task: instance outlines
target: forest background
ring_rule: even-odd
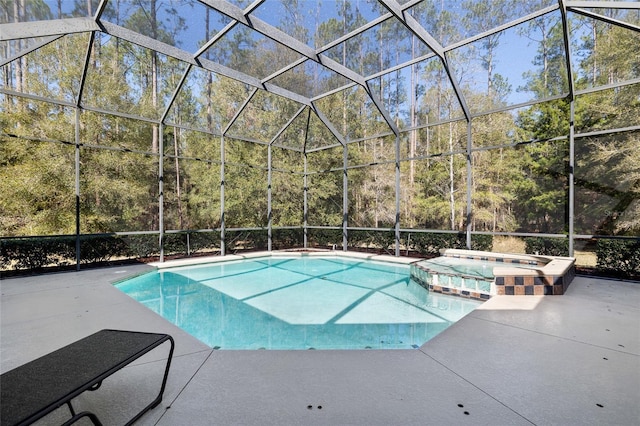
[[[246,241],[249,232],[308,228],[341,230],[346,219],[349,229],[391,235],[397,221],[404,234],[470,231],[478,235],[565,237],[572,228],[578,247],[587,247],[597,237],[630,237],[632,241],[640,236],[640,71],[640,33],[610,22],[617,20],[639,28],[640,11],[613,8],[599,11],[610,23],[573,13],[568,20],[573,77],[569,80],[563,22],[557,10],[447,51],[447,61],[473,115],[470,128],[444,65],[392,18],[323,52],[333,60],[363,76],[400,133],[396,138],[367,90],[319,67],[299,66],[277,76],[272,83],[314,99],[312,108],[101,32],[68,34],[0,67],[0,236],[7,237],[147,233],[157,240],[158,232],[211,231],[216,242],[222,233]],[[446,9],[438,2],[424,1],[410,10],[445,47],[540,9],[548,2],[461,1],[458,8]],[[201,48],[225,23],[207,7],[203,9],[204,28],[192,28],[174,8],[193,2],[150,0],[142,7],[131,2],[111,0],[101,18],[175,47],[196,37]],[[276,1],[282,12],[276,27],[304,42],[324,46],[367,23],[367,14],[387,12],[377,1],[326,1],[335,18],[320,20],[321,7],[309,10],[305,1]],[[262,78],[298,59],[291,50],[240,25],[203,51],[202,58]],[[94,15],[98,1],[74,0],[72,10],[63,11],[62,1],[0,0],[0,23]],[[3,42],[3,60],[27,48],[28,41]],[[517,65],[503,55],[505,47],[531,53]],[[340,245],[341,237],[321,238],[318,230],[315,241]],[[567,98],[572,83],[576,100]],[[303,25],[316,14],[314,25]],[[298,236],[289,243],[300,247]]]

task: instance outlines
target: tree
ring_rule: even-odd
[[[476,0],[463,2],[463,8],[467,10],[467,14],[463,17],[463,23],[470,34],[480,34],[496,27],[503,23],[507,15],[516,5],[512,1],[498,0]],[[488,97],[493,97],[495,90],[494,84],[503,82],[499,79],[495,80],[494,69],[496,59],[496,51],[499,45],[503,32],[497,32],[482,38],[480,44],[482,51],[478,53],[480,62],[482,66],[487,72],[487,89],[486,93]]]
[[[640,138],[636,132],[625,132],[615,135],[580,138],[576,140],[576,232],[603,235],[638,235],[640,228],[640,179],[638,149]],[[636,58],[636,47],[640,40],[638,33],[613,25],[590,19],[582,19],[578,22],[588,30],[583,33],[581,49],[585,59],[580,63],[579,76],[576,83],[577,88],[591,87],[636,79],[640,74]],[[622,89],[610,89],[581,95],[576,102],[576,126],[580,132],[627,127],[635,122],[640,106],[639,97],[640,87],[636,84],[626,86]],[[637,13],[611,10],[604,12],[612,17],[636,24],[640,23]]]
[[[72,146],[53,142],[39,142],[4,136],[0,138],[0,234],[6,236],[43,235],[73,233],[75,221],[75,207],[73,174],[74,170],[74,155]],[[38,116],[30,113],[12,112],[12,118],[20,121],[22,127],[28,126],[31,120],[39,121]],[[0,122],[6,128],[1,117]]]
[[[520,148],[520,169],[524,178],[511,184],[515,197],[514,213],[519,220],[518,230],[530,232],[566,232],[568,223],[568,146],[566,142],[535,142]],[[562,28],[559,21],[553,22],[552,18],[543,16],[532,21],[521,31],[538,45],[537,54],[532,64],[539,68],[526,74],[527,84],[521,90],[531,91],[538,100],[568,92],[568,77],[566,71],[566,57],[564,49]],[[545,140],[569,134],[569,102],[563,99],[537,104],[518,114],[517,122],[522,132],[537,140]]]

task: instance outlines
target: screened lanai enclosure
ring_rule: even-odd
[[[52,264],[72,265],[123,258],[186,256],[204,252],[226,254],[242,250],[322,247],[339,250],[376,250],[396,255],[408,253],[433,254],[441,248],[457,247],[577,256],[577,264],[640,272],[640,2],[539,0],[0,0],[0,225],[2,270],[28,268]]]

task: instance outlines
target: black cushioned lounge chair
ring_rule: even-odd
[[[88,418],[96,425],[102,424],[95,414],[87,411],[76,413],[71,403],[72,399],[88,390],[93,391],[99,388],[103,380],[165,342],[170,341],[170,348],[160,392],[156,398],[126,424],[130,425],[145,413],[159,404],[163,396],[174,348],[174,342],[171,336],[164,334],[114,330],[102,330],[98,332],[5,373],[0,376],[0,401],[1,411],[0,423],[4,426],[31,424],[65,404],[70,408],[71,418],[63,425],[69,425],[84,417]]]

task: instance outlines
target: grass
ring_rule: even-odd
[[[509,254],[525,254],[525,244],[524,239],[516,237],[506,236],[494,236],[493,241],[493,245],[492,250],[493,252]]]
[[[576,266],[592,267],[596,267],[597,261],[597,257],[595,252],[589,251],[582,251],[574,250],[574,256],[576,259]]]

